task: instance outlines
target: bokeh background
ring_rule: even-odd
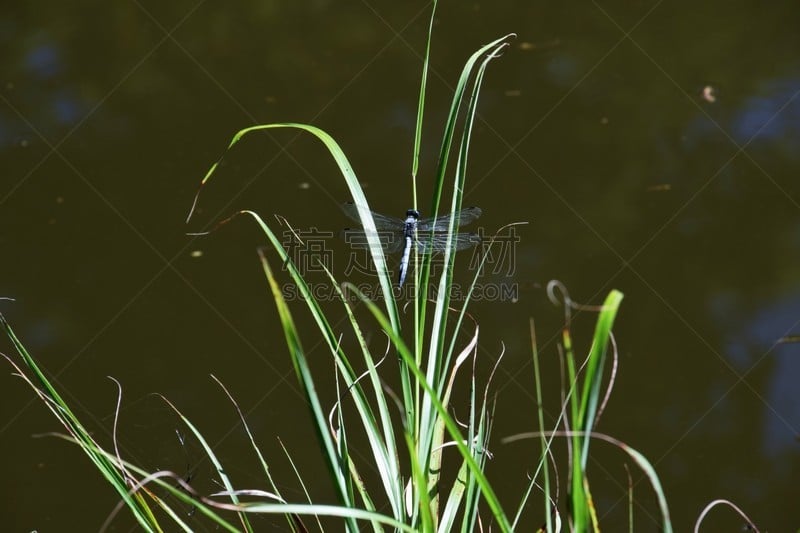
[[[429,2],[350,1],[122,1],[108,3],[28,1],[0,7],[0,297],[0,309],[99,439],[109,444],[117,391],[107,375],[122,382],[123,398],[118,434],[124,455],[148,467],[192,474],[199,488],[217,491],[213,471],[196,442],[178,439],[179,421],[152,392],[169,397],[204,430],[239,487],[266,487],[235,412],[208,374],[217,375],[239,401],[287,497],[303,498],[275,437],[281,437],[323,501],[331,494],[255,250],[264,238],[243,218],[206,237],[189,237],[240,208],[254,209],[281,231],[272,214],[283,215],[297,228],[334,232],[350,224],[338,207],[350,198],[335,165],[318,140],[289,131],[254,136],[227,153],[216,179],[205,189],[192,225],[184,222],[200,180],[237,130],[258,123],[293,121],[318,125],[338,140],[362,181],[373,209],[400,216],[411,206],[410,168],[419,81],[430,7]],[[473,139],[465,203],[485,210],[479,224],[489,233],[510,222],[522,222],[511,268],[485,280],[519,287],[518,298],[476,302],[471,310],[482,326],[478,368],[488,369],[506,346],[493,386],[497,402],[490,474],[508,508],[514,508],[537,460],[535,443],[500,444],[500,438],[536,427],[528,320],[535,319],[545,375],[548,421],[557,416],[560,382],[556,336],[563,314],[544,294],[549,279],[561,280],[577,303],[598,304],[612,287],[626,293],[615,330],[620,355],[616,386],[599,429],[628,443],[650,458],[663,483],[677,531],[687,531],[707,502],[727,497],[747,512],[763,532],[798,528],[797,478],[800,473],[800,345],[778,341],[800,331],[800,202],[800,40],[798,3],[722,1],[441,2],[435,24],[420,180],[420,210],[425,212],[451,93],[466,57],[480,45],[512,31],[518,36],[487,72]],[[8,366],[0,384],[1,514],[9,531],[97,530],[115,506],[116,496],[76,448],[57,439],[33,437],[60,428]],[[599,442],[590,468],[600,520],[609,531],[626,527],[627,456]],[[653,493],[631,464],[636,532],[659,530]],[[332,366],[299,302],[294,307],[321,378],[330,378]],[[706,524],[709,531],[737,531],[745,523],[728,511],[715,510]],[[582,312],[574,320],[583,351],[594,316]],[[345,246],[331,239],[335,274],[344,279]],[[542,522],[541,498],[535,498],[524,516],[528,529]],[[281,519],[256,519],[258,530],[282,529]],[[124,510],[111,529],[136,529]]]

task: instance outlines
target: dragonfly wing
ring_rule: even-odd
[[[384,250],[389,253],[401,251],[405,243],[404,240],[397,232],[391,231],[377,231],[376,235]],[[354,248],[359,248],[364,249],[369,247],[368,233],[361,229],[355,229],[347,228],[341,231],[341,237]]]
[[[451,218],[455,217],[454,227],[458,227],[469,224],[481,216],[482,210],[478,207],[468,207],[457,212],[452,216],[448,214],[435,219],[429,218],[418,221],[418,229],[425,231],[447,231]]]
[[[430,233],[426,236],[421,236],[417,243],[417,248],[418,252],[423,254],[444,252],[448,247],[447,233],[437,234],[431,238]],[[460,233],[453,236],[449,244],[449,249],[452,251],[462,250],[474,247],[481,242],[481,236],[475,233]]]
[[[404,221],[397,218],[382,215],[373,211],[370,211],[374,221],[377,230],[392,230],[401,232],[404,227]],[[342,205],[342,209],[347,216],[361,225],[361,219],[359,215],[358,205],[352,202],[348,202]]]

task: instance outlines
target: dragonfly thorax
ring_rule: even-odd
[[[456,228],[470,223],[481,215],[481,208],[469,207],[456,212],[422,220],[418,211],[414,209],[407,209],[405,220],[376,213],[370,211],[374,224],[374,239],[380,240],[383,250],[393,253],[402,251],[398,276],[398,286],[402,287],[407,273],[412,248],[417,252],[424,255],[447,251],[456,251],[471,248],[481,242],[480,235],[474,233],[462,232]],[[347,203],[342,206],[346,215],[356,221],[363,224],[361,213],[369,208],[365,206],[360,207],[353,203]],[[362,245],[369,245],[367,232],[363,229],[346,229],[347,238]],[[417,232],[421,237],[417,239]]]

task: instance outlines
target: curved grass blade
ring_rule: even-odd
[[[725,499],[716,499],[706,505],[706,506],[696,520],[693,533],[700,533],[700,526],[705,519],[706,515],[715,507],[722,505],[728,507],[737,513],[746,523],[746,529],[756,533],[760,533],[760,531],[746,513],[732,502]]]
[[[98,470],[123,499],[139,524],[147,531],[161,531],[158,521],[146,501],[139,495],[130,495],[124,469],[117,465],[116,458],[113,454],[109,454],[95,441],[50,382],[16,335],[4,316],[0,312],[0,324],[27,368],[32,371],[34,377],[30,376],[8,356],[2,354],[17,371],[19,375],[32,389],[65,428]]]
[[[207,456],[214,466],[225,488],[230,494],[231,501],[235,504],[240,504],[234,488],[230,480],[212,449],[201,433],[181,411],[164,396],[159,395],[164,402],[176,413],[192,432],[201,444]],[[246,531],[252,532],[252,528],[246,516],[240,513],[239,516]]]
[[[211,373],[211,378],[220,386],[236,410],[252,446],[258,457],[260,463],[270,486],[274,492],[281,500],[285,501],[278,488],[274,482],[269,470],[267,463],[260,449],[257,444],[249,426],[238,404],[223,383],[215,376]],[[296,531],[296,517],[286,516],[289,527],[292,531]]]
[[[365,339],[351,307],[331,272],[323,265],[321,265],[331,281],[344,307],[367,366],[367,373],[377,405],[381,428],[379,428],[360,385],[345,375],[352,392],[364,429],[367,434],[385,491],[392,507],[395,518],[401,519],[404,515],[403,507],[402,480],[398,458],[398,449],[387,401],[376,365],[369,350]],[[408,450],[409,455],[413,455],[413,448]],[[379,437],[383,434],[383,440]]]
[[[307,487],[291,455],[279,436],[277,439],[300,485],[304,495],[309,504],[313,503]],[[320,531],[325,531],[321,523],[319,516],[313,516],[319,527]]]
[[[580,394],[576,393],[571,401],[572,415],[572,437],[573,451],[569,497],[572,504],[573,517],[576,529],[588,528],[594,513],[586,471],[589,455],[590,439],[580,432],[592,432],[596,422],[597,410],[601,400],[604,367],[607,356],[610,332],[623,297],[622,293],[613,289],[606,298],[602,307],[596,323],[590,351],[585,363],[583,381]],[[577,376],[568,328],[563,332],[571,383],[577,384]]]
[[[441,195],[448,156],[462,99],[469,79],[478,60],[485,55],[478,68],[462,137],[459,158],[454,184],[444,257],[444,267],[439,282],[430,335],[428,357],[426,364],[426,380],[440,392],[447,378],[444,370],[449,365],[450,355],[444,356],[445,337],[449,302],[449,288],[452,283],[452,271],[454,263],[454,254],[450,248],[456,229],[456,214],[461,210],[461,200],[466,172],[466,163],[470,136],[481,82],[487,65],[506,45],[506,36],[483,47],[471,56],[465,65],[454,96],[443,144],[433,202],[432,227],[437,225],[438,206]],[[430,404],[431,398],[427,395],[422,398],[419,427],[420,459],[427,468],[434,449],[439,448],[442,443],[435,441],[435,414]],[[422,338],[424,334],[427,300],[419,295],[426,295],[430,274],[431,256],[425,256],[415,304],[415,317],[416,353],[420,353],[422,348]],[[416,357],[417,366],[420,359]]]
[[[602,379],[611,329],[623,297],[621,292],[614,290],[609,293],[604,303],[596,324],[591,350],[585,372],[583,391],[581,395],[581,407],[579,413],[579,419],[581,423],[580,429],[589,431],[593,429],[602,390]],[[585,469],[588,456],[588,438],[584,442],[582,466]]]
[[[671,519],[665,495],[658,476],[650,462],[638,451],[619,440],[601,433],[584,431],[547,431],[543,432],[527,432],[503,438],[502,443],[508,443],[531,438],[540,438],[542,433],[548,436],[571,437],[576,433],[585,438],[593,438],[607,442],[619,448],[632,458],[645,474],[654,490],[662,517],[661,531],[665,533],[672,533]]]
[[[384,332],[389,336],[399,355],[405,360],[407,365],[426,395],[432,398],[431,403],[443,420],[446,428],[459,452],[464,458],[470,472],[473,476],[501,531],[511,531],[510,524],[494,491],[478,464],[472,456],[469,448],[464,443],[464,439],[456,423],[438,399],[437,393],[432,386],[428,384],[422,371],[414,363],[414,356],[408,348],[402,338],[393,331],[388,320],[376,305],[372,302],[352,284],[346,284],[368,308],[373,315]]]
[[[464,94],[470,79],[479,60],[485,55],[499,46],[513,34],[509,34],[493,41],[481,47],[469,57],[463,68],[455,88],[442,140],[432,196],[430,217],[438,218],[440,202],[452,144]],[[430,273],[430,259],[423,260],[423,268],[421,274],[415,274],[417,301],[415,308],[417,312],[415,319],[418,331],[415,331],[417,353],[421,353],[425,322],[425,296],[428,290],[428,280]],[[415,273],[420,271],[415,267]],[[461,195],[456,190],[456,194]]]
[[[455,233],[455,214],[460,211],[464,181],[466,176],[466,165],[469,141],[473,121],[477,106],[477,97],[487,64],[506,46],[506,36],[482,48],[472,56],[465,66],[454,97],[454,102],[448,122],[446,147],[448,154],[461,101],[467,82],[478,59],[484,54],[486,55],[478,68],[462,137],[456,174],[444,255],[444,267],[440,277],[431,330],[426,375],[429,383],[435,384],[440,391],[446,378],[441,370],[448,367],[452,351],[443,358],[447,317],[446,309],[449,305],[449,287],[452,282],[452,271],[454,263],[454,255],[449,248]],[[441,442],[431,440],[433,428],[429,417],[433,415],[429,405],[423,400],[420,427],[422,448],[419,455],[426,457],[433,448],[440,446]],[[437,225],[438,203],[444,180],[445,163],[440,168],[434,201],[433,226]],[[427,289],[431,258],[426,258],[423,264],[422,285]],[[426,305],[423,301],[419,314],[419,335],[424,331],[425,311]]]
[[[352,507],[348,507],[314,504],[316,505],[300,504],[251,503],[242,505],[242,511],[250,513],[280,514],[287,513],[302,515],[313,515],[345,518],[349,522],[359,520],[374,522],[388,526],[400,531],[415,533],[419,530],[385,515]]]
[[[220,507],[212,501],[197,494],[183,478],[174,472],[162,471],[148,474],[141,469],[125,463],[128,467],[137,471],[143,476],[142,480],[137,482],[130,490],[130,494],[135,495],[144,492],[185,531],[190,533],[194,530],[180,518],[179,514],[161,498],[157,496],[146,485],[154,483],[184,503],[199,511],[204,516],[211,519],[218,527],[230,532],[238,533],[240,531],[213,511],[212,507]],[[104,533],[110,526],[117,512],[122,507],[121,503],[108,517],[100,529],[100,533]],[[167,483],[161,478],[168,478],[178,484]]]
[[[348,384],[352,382],[354,373],[345,356],[341,351],[329,323],[305,281],[275,235],[258,214],[251,211],[241,211],[220,224],[226,223],[239,215],[248,215],[253,218],[267,237],[273,247],[278,253],[281,260],[286,267],[303,297],[302,299],[308,306],[313,318],[314,318],[323,337],[332,353],[342,365],[343,375],[347,376]],[[327,435],[326,424],[317,428],[318,434]],[[265,259],[263,250],[259,249],[259,254],[262,259],[262,266]],[[361,402],[361,407],[368,406],[368,402]],[[315,425],[317,424],[316,420],[322,420],[322,418],[315,418]],[[340,484],[336,486],[345,487],[344,483]],[[324,440],[320,441],[325,449]],[[281,307],[287,306],[284,301]],[[330,452],[325,453],[330,456]],[[313,382],[311,388],[313,389]]]
[[[340,500],[347,507],[354,507],[350,496],[349,486],[344,467],[348,459],[337,454],[337,448],[331,436],[327,430],[327,423],[315,387],[313,378],[305,356],[293,318],[267,260],[263,252],[259,251],[261,263],[268,280],[278,312],[285,338],[298,379],[303,387],[311,412],[317,436],[323,449],[329,470],[334,480]],[[358,532],[358,527],[353,517],[346,517],[347,531]]]
[[[243,129],[236,133],[226,149],[227,152],[246,135],[253,132],[281,128],[298,129],[312,134],[320,140],[328,150],[339,168],[349,189],[354,202],[358,207],[359,218],[369,239],[370,252],[378,273],[387,314],[394,328],[399,328],[399,321],[396,303],[393,296],[391,280],[383,251],[377,238],[375,225],[368,207],[368,203],[358,180],[344,152],[335,140],[328,134],[319,128],[307,124],[297,123],[273,123],[253,126]],[[217,160],[211,167],[202,180],[190,212],[187,218],[187,223],[191,218],[203,187],[212,177],[219,163]]]
[[[345,355],[341,350],[337,340],[326,317],[305,281],[275,235],[264,222],[259,215],[250,211],[243,211],[237,214],[249,215],[254,219],[266,236],[278,254],[280,259],[286,266],[318,326],[329,349],[335,358],[349,387],[355,378],[355,374]],[[387,471],[399,472],[399,466],[391,464],[398,459],[394,448],[390,452],[381,448],[380,439],[370,435],[370,442],[379,467]],[[354,396],[362,418],[374,420],[369,404],[358,389],[353,389],[357,392]],[[393,502],[392,507],[399,510],[397,516],[402,516],[402,503],[398,504],[398,500],[402,502],[402,497],[387,488],[387,495]],[[322,426],[319,431],[327,432],[326,426]],[[259,249],[259,254],[263,257],[263,251]],[[392,479],[399,479],[399,474]],[[370,424],[365,427],[371,427],[375,424]],[[385,419],[388,420],[388,411]],[[333,283],[337,288],[339,284]]]
[[[433,441],[434,445],[428,463],[429,480],[428,485],[432,491],[439,484],[442,462],[443,447],[445,427],[443,420],[437,419],[434,426]],[[475,323],[475,329],[472,337],[469,342],[462,350],[452,367],[446,387],[441,392],[437,391],[440,396],[442,405],[446,408],[448,407],[455,379],[460,367],[470,354],[474,354],[477,346],[479,327]],[[437,490],[433,498],[433,512],[438,515],[439,490]],[[448,499],[449,504],[453,498],[452,491]],[[474,409],[474,403],[469,404]],[[453,501],[451,505],[458,502]]]

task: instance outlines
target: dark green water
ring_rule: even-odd
[[[234,411],[207,375],[218,376],[238,399],[288,497],[303,498],[275,438],[280,435],[311,480],[320,478],[321,461],[255,252],[262,237],[244,218],[201,240],[184,235],[240,208],[286,216],[297,228],[335,231],[349,224],[337,207],[349,196],[332,160],[316,140],[288,131],[253,138],[234,149],[203,197],[194,227],[183,224],[199,181],[238,129],[257,123],[291,121],[316,124],[339,140],[376,209],[401,216],[411,203],[409,172],[419,75],[428,15],[425,2],[170,2],[28,2],[2,7],[0,58],[0,295],[16,298],[0,309],[101,441],[109,445],[117,389],[105,376],[115,376],[125,387],[118,435],[125,455],[149,468],[191,472],[201,490],[219,490],[197,444],[180,445],[177,419],[151,392],[163,393],[199,423],[239,486],[265,488]],[[491,471],[510,510],[535,465],[534,445],[500,445],[500,437],[532,429],[535,418],[528,320],[537,322],[551,416],[557,415],[559,378],[554,339],[561,311],[548,303],[542,286],[559,278],[578,302],[598,304],[612,287],[626,293],[615,331],[621,354],[616,387],[599,429],[637,448],[652,461],[666,491],[676,531],[687,531],[708,501],[730,498],[764,531],[787,531],[800,525],[796,504],[800,471],[800,346],[775,342],[800,330],[800,216],[800,57],[799,8],[795,2],[715,2],[690,2],[442,2],[435,31],[420,190],[424,212],[451,90],[467,56],[478,46],[508,32],[519,34],[512,47],[488,70],[473,139],[465,204],[483,207],[481,225],[488,234],[510,222],[525,221],[509,268],[486,280],[520,286],[518,301],[479,301],[471,310],[481,324],[481,368],[489,368],[505,342],[506,354],[494,382],[498,397]],[[3,468],[0,514],[9,531],[85,531],[99,528],[118,500],[76,448],[55,439],[31,436],[60,429],[21,381],[7,375],[0,381],[0,451]],[[617,532],[627,524],[625,455],[599,443],[590,473],[603,529]],[[658,530],[653,493],[631,465],[635,482],[635,531]],[[327,377],[330,361],[298,304],[306,345]],[[709,518],[706,531],[739,531],[743,521],[718,508]],[[345,278],[341,243],[332,243],[335,273]],[[541,524],[540,499],[535,497],[525,527]],[[282,529],[280,519],[256,519],[258,530]],[[113,529],[130,530],[131,520],[123,511]],[[331,494],[325,481],[311,490],[324,499]],[[590,331],[591,316],[582,315],[577,330]]]

